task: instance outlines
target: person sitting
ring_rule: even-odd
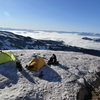
[[[57,60],[57,59],[55,54],[53,54],[50,58],[48,62],[48,65],[55,65],[59,63]]]

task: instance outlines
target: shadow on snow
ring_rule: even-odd
[[[42,68],[42,72],[43,76],[42,75],[41,79],[46,80],[50,82],[61,82],[61,76],[54,70],[48,66],[44,66],[46,67]]]

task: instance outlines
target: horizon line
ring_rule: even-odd
[[[100,34],[100,32],[90,32],[78,31],[67,31],[63,30],[65,31],[61,30],[57,30],[47,29],[34,29],[22,28],[17,28],[5,27],[0,27],[0,31],[1,29],[6,30],[13,30],[26,31],[43,31],[47,32],[45,31],[50,32],[58,32],[62,33],[60,32],[65,33],[93,33]]]

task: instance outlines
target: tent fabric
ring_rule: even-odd
[[[35,71],[41,68],[46,65],[47,65],[45,61],[42,57],[38,56],[37,57],[33,59],[31,63],[29,65],[29,69],[33,71]]]
[[[0,64],[3,64],[11,61],[15,61],[16,60],[16,56],[11,52],[0,52]]]

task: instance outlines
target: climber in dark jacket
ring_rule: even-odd
[[[48,65],[54,65],[58,64],[58,62],[55,54],[53,54],[50,58],[48,62]]]

